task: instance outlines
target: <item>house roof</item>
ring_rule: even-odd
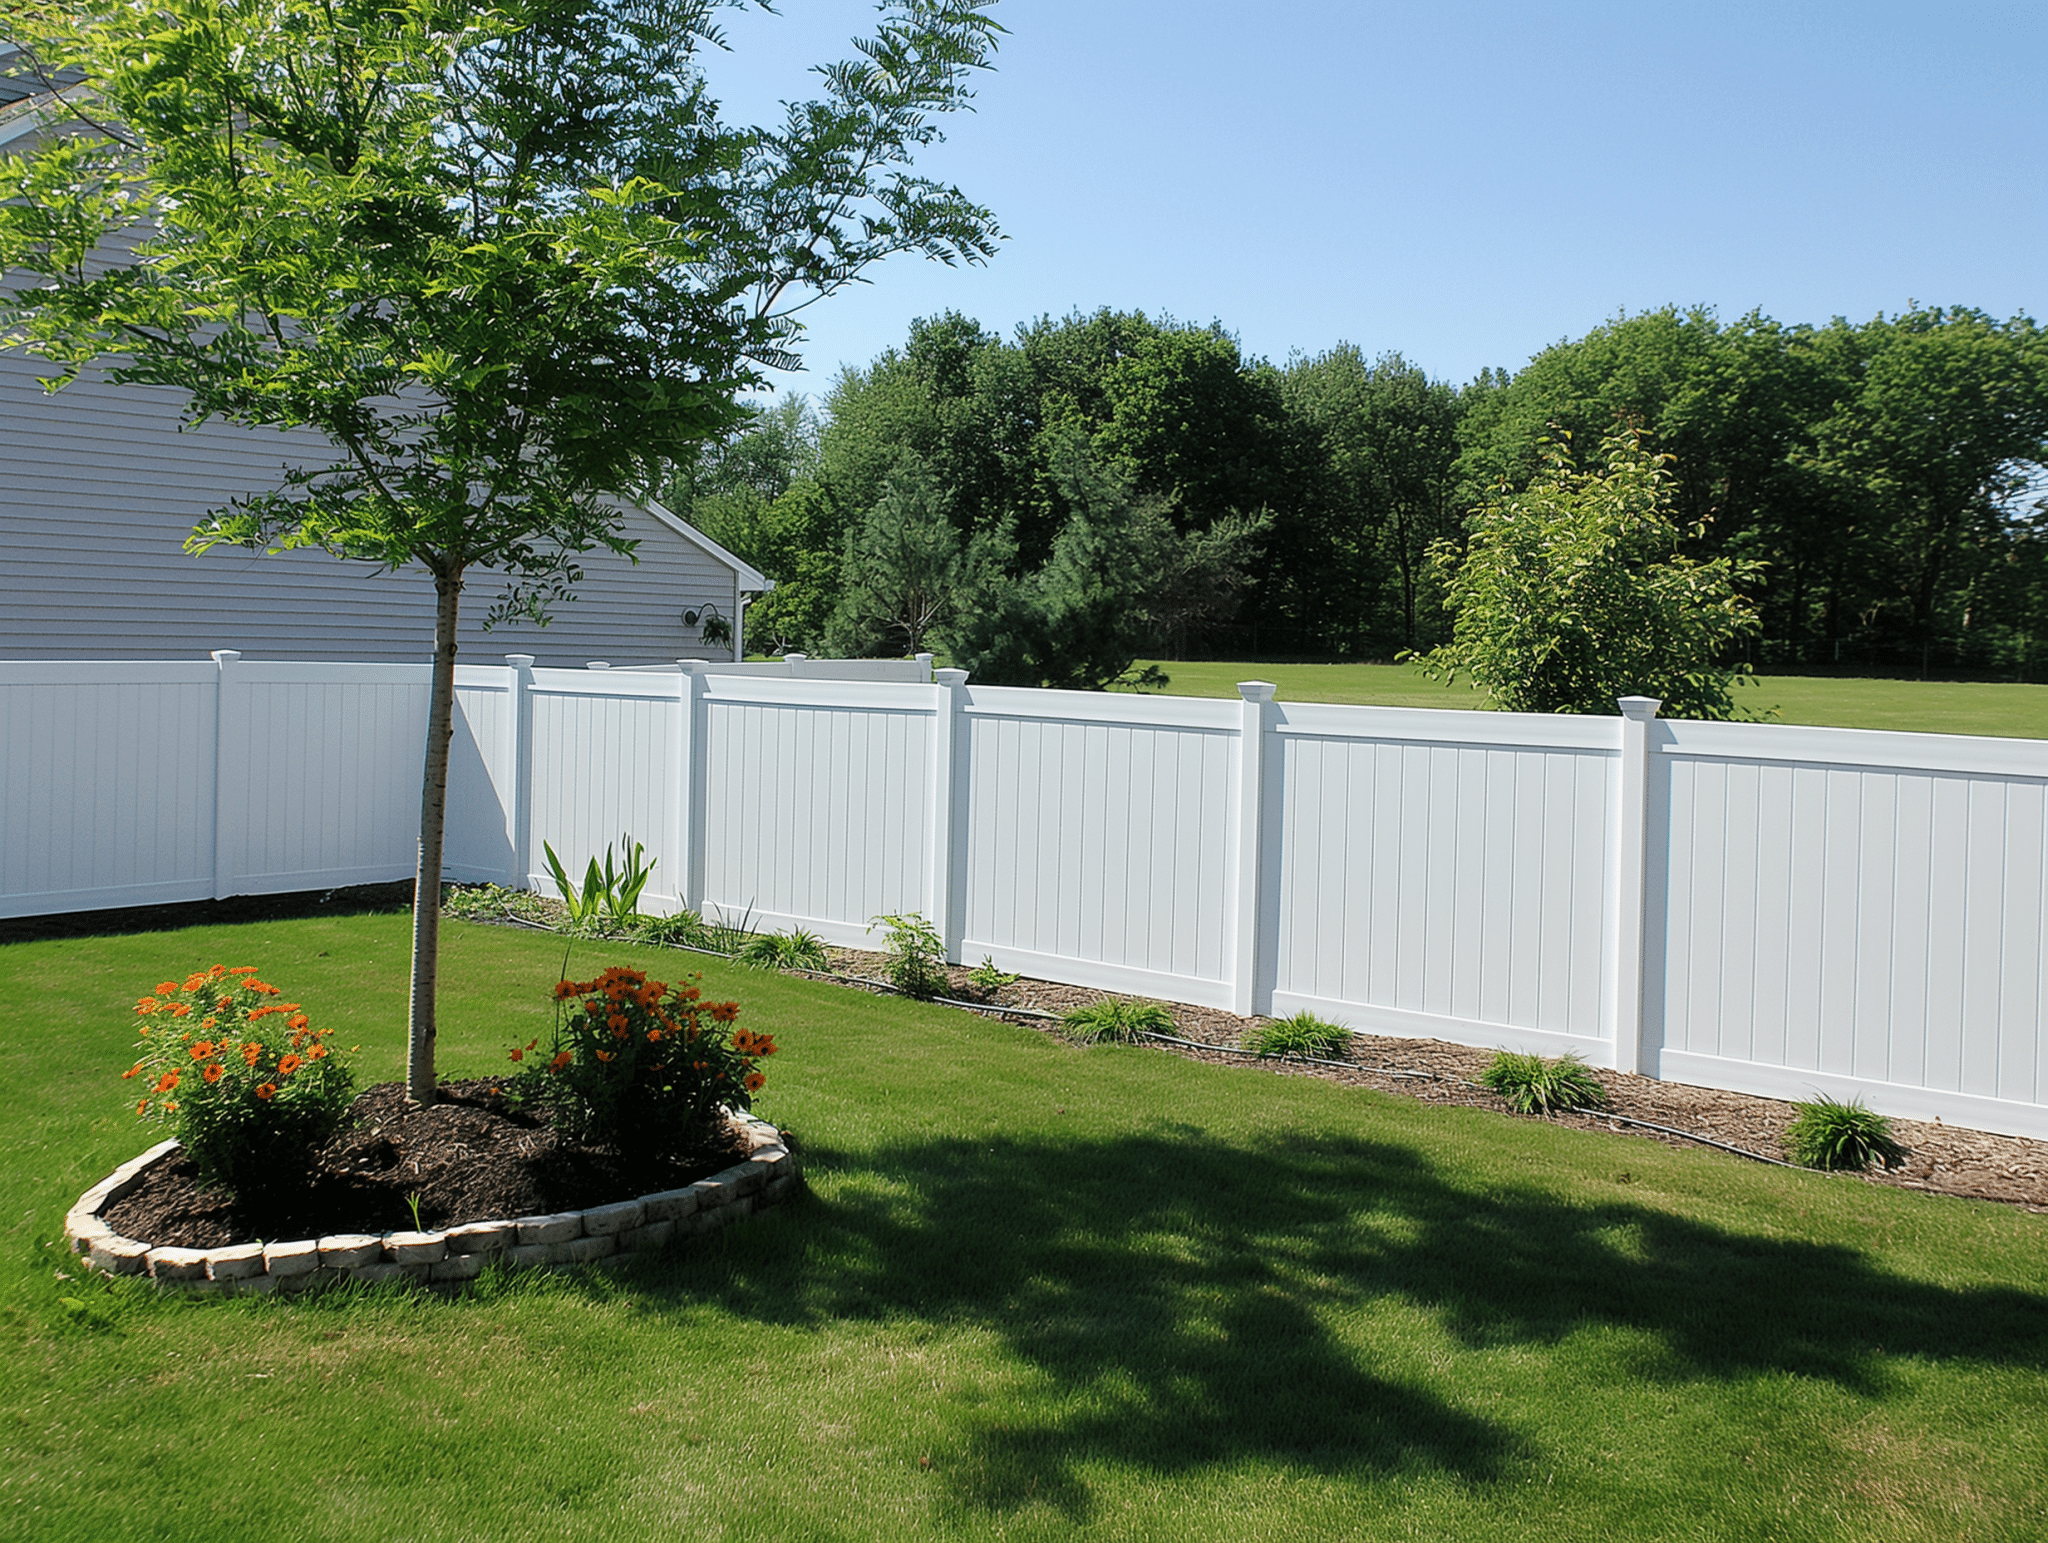
[[[51,99],[51,85],[61,87],[79,84],[85,78],[78,69],[60,71],[47,80],[36,72],[18,45],[0,38],[0,146],[24,136],[40,127],[41,108]]]
[[[775,587],[774,582],[699,530],[652,499],[637,500],[639,506],[717,561],[734,570],[741,591],[766,594]]]

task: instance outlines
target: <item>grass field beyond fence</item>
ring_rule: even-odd
[[[1758,676],[1755,684],[1737,689],[1736,702],[1752,714],[1775,712],[1768,721],[1822,726],[2015,737],[2048,737],[2048,685],[1798,676]],[[1462,681],[1448,686],[1428,679],[1410,665],[1280,664],[1205,661],[1159,663],[1169,676],[1168,693],[1204,697],[1232,697],[1240,680],[1274,681],[1281,700],[1405,707],[1482,709],[1488,698]]]
[[[760,1110],[802,1135],[813,1194],[670,1256],[604,1273],[487,1279],[459,1300],[374,1289],[312,1300],[158,1301],[137,1285],[81,1279],[54,1240],[69,1202],[151,1138],[123,1108],[133,998],[161,978],[216,962],[253,965],[361,1051],[368,1081],[401,1071],[407,918],[364,915],[0,947],[10,1020],[0,1046],[1,1193],[12,1236],[0,1266],[0,1537],[388,1539],[1420,1539],[2039,1540],[2048,1452],[2048,1218],[1248,1070],[1205,1067],[1142,1048],[1077,1048],[961,1013],[719,966],[706,981],[782,1044]],[[502,1069],[506,1047],[546,1032],[560,939],[449,923],[443,963],[442,1067],[452,1077]],[[578,944],[575,970],[625,959],[673,974],[688,956]]]

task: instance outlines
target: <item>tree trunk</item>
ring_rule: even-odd
[[[432,1104],[436,1095],[435,1043],[437,1034],[435,1004],[438,976],[438,925],[453,710],[457,624],[463,572],[458,568],[436,575],[437,602],[435,643],[423,779],[416,879],[410,995],[407,1094],[411,1103]]]

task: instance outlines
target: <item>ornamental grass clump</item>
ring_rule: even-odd
[[[1149,1034],[1174,1035],[1177,1026],[1169,1010],[1161,1004],[1109,998],[1068,1012],[1061,1019],[1063,1031],[1071,1038],[1081,1043],[1134,1042]]]
[[[1843,1104],[1822,1094],[1815,1102],[1795,1102],[1796,1116],[1784,1133],[1786,1146],[1795,1161],[1804,1166],[1826,1170],[1864,1171],[1877,1162],[1890,1169],[1902,1163],[1909,1150],[1892,1137],[1889,1120],[1854,1100]]]
[[[305,1181],[312,1152],[341,1126],[354,1095],[354,1082],[341,1054],[327,1044],[333,1030],[315,1029],[299,1003],[279,1001],[281,989],[259,979],[257,968],[216,965],[180,980],[166,980],[137,1001],[138,1057],[123,1078],[142,1083],[136,1114],[168,1126],[193,1164],[203,1185],[228,1191],[243,1206],[260,1205]]]
[[[548,1109],[561,1133],[637,1164],[678,1159],[709,1135],[728,1108],[747,1109],[766,1080],[757,1063],[777,1052],[772,1037],[733,1027],[739,1010],[737,1002],[705,1002],[695,976],[674,985],[651,979],[642,971],[614,965],[588,981],[561,980],[554,989],[559,1012],[554,1041],[544,1060],[536,1056],[539,1040],[510,1051],[509,1058],[522,1067],[510,1090],[520,1101]]]
[[[1305,1010],[1287,1018],[1256,1026],[1241,1037],[1240,1046],[1246,1052],[1264,1057],[1300,1057],[1333,1058],[1342,1056],[1351,1043],[1351,1031]]]
[[[1504,1097],[1516,1112],[1546,1115],[1571,1109],[1596,1107],[1606,1104],[1606,1090],[1594,1072],[1573,1052],[1551,1062],[1535,1055],[1503,1051],[1498,1053],[1476,1081]]]

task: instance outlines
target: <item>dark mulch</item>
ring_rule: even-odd
[[[203,1248],[246,1242],[409,1230],[415,1226],[410,1197],[418,1196],[418,1224],[428,1229],[592,1207],[688,1184],[745,1159],[746,1143],[730,1126],[721,1126],[678,1162],[627,1168],[609,1153],[560,1139],[541,1113],[517,1108],[488,1080],[443,1083],[437,1103],[423,1106],[407,1103],[402,1083],[383,1084],[365,1091],[352,1105],[349,1123],[316,1154],[308,1182],[283,1186],[277,1202],[269,1207],[238,1205],[218,1192],[203,1190],[182,1154],[152,1167],[142,1185],[107,1210],[103,1219],[116,1233],[157,1245]]]

